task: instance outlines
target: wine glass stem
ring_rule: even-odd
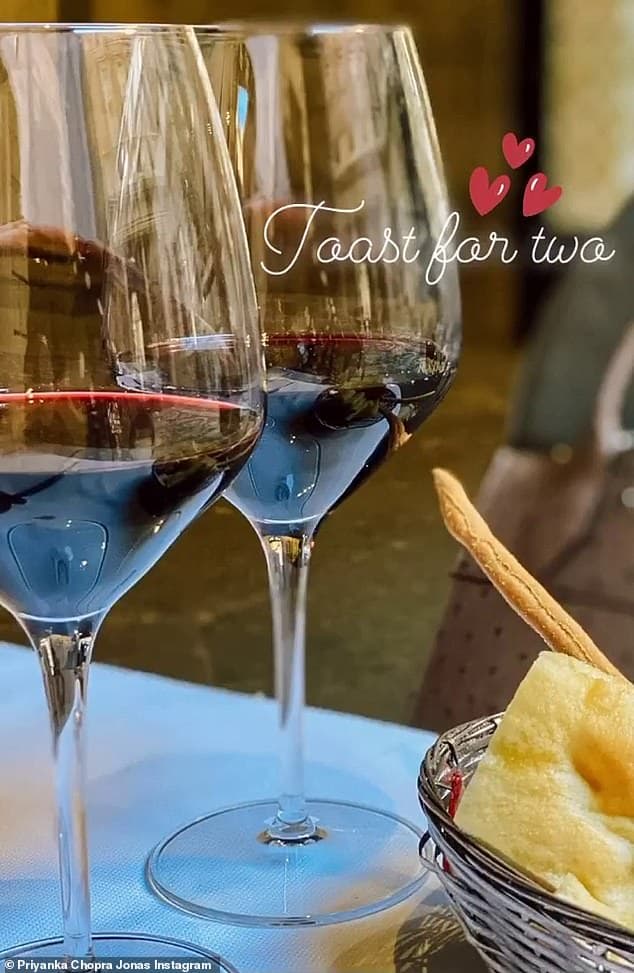
[[[63,924],[63,947],[65,960],[92,958],[90,893],[85,804],[84,726],[88,671],[94,641],[102,616],[92,616],[86,619],[57,621],[21,617],[21,621],[39,658],[48,705],[53,737],[56,777],[57,825]]]
[[[272,608],[276,693],[280,710],[281,746],[281,786],[277,814],[268,826],[266,834],[270,840],[296,842],[311,840],[316,834],[316,824],[308,815],[304,794],[303,713],[305,698],[305,629],[307,584],[310,559],[313,544],[311,531],[294,536],[259,534],[267,563]]]

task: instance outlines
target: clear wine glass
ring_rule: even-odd
[[[39,658],[50,714],[55,758],[63,937],[14,949],[1,955],[63,956],[68,962],[118,956],[206,957],[221,961],[203,949],[149,935],[92,935],[84,792],[84,728],[88,669],[95,638],[108,609],[151,567],[203,507],[222,492],[252,451],[263,423],[263,374],[255,293],[239,199],[207,72],[191,27],[16,25],[0,25],[0,418],[0,602],[20,622]]]
[[[305,611],[308,568],[316,531],[327,515],[417,430],[442,399],[454,377],[460,342],[459,290],[453,264],[440,276],[438,260],[429,268],[433,250],[449,212],[432,115],[412,34],[404,27],[248,24],[196,30],[223,118],[243,203],[259,298],[268,374],[268,418],[259,446],[225,495],[248,519],[260,539],[268,568],[272,604],[277,694],[281,711],[281,797],[216,812],[178,831],[155,848],[148,865],[153,888],[169,902],[193,914],[243,924],[277,925],[329,923],[377,912],[407,897],[421,882],[417,827],[385,811],[335,800],[305,800],[302,739]]]

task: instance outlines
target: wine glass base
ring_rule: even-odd
[[[164,901],[192,915],[227,923],[252,926],[316,926],[358,918],[385,910],[409,897],[428,877],[417,852],[422,832],[405,820],[386,812],[347,802],[312,800],[307,805],[320,830],[320,840],[297,842],[262,841],[263,831],[278,809],[275,801],[263,801],[221,810],[187,825],[161,842],[151,854],[146,868],[150,886]]]
[[[236,973],[235,968],[215,954],[200,947],[176,940],[141,934],[125,933],[115,934],[94,934],[93,939],[95,960],[132,958],[188,960],[194,963],[198,961],[203,965],[204,973]],[[0,960],[15,959],[27,959],[64,958],[63,938],[54,938],[26,944],[0,952]],[[82,970],[88,973],[90,960],[82,960]]]

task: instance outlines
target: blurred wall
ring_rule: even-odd
[[[599,4],[580,4],[575,0],[549,0],[546,9],[546,43],[544,73],[546,84],[544,105],[547,169],[557,173],[557,180],[567,188],[561,202],[551,213],[551,223],[560,232],[598,231],[616,215],[631,194],[634,181],[634,79],[632,68],[634,57],[634,3],[630,0],[604,0]]]
[[[30,21],[37,22],[51,20],[59,20],[59,3],[54,0],[29,0],[25,3],[21,0],[2,0],[0,11],[2,18],[2,22],[25,22]]]

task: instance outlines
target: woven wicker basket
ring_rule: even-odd
[[[634,937],[619,927],[553,897],[507,863],[475,842],[457,827],[448,813],[451,774],[458,768],[468,783],[502,717],[496,716],[465,724],[443,734],[425,756],[419,776],[419,799],[428,820],[429,831],[421,841],[421,855],[424,862],[438,874],[468,937],[493,972],[498,973],[620,973],[634,970]]]

